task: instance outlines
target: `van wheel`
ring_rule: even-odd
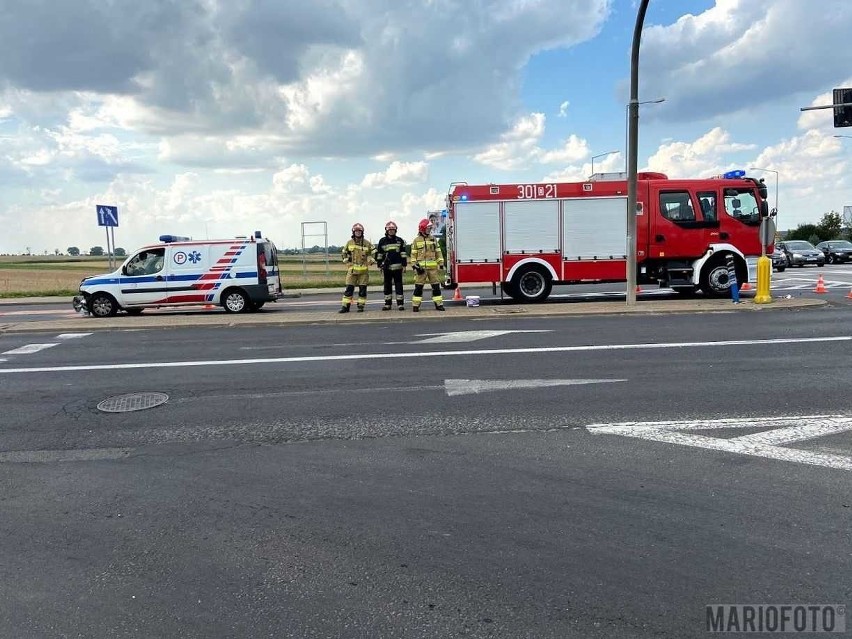
[[[541,267],[537,266],[533,266],[522,270],[512,279],[512,286],[516,295],[512,296],[519,301],[533,303],[544,301],[549,295],[552,289],[552,281],[549,273]]]
[[[230,289],[223,294],[221,303],[226,312],[235,313],[247,312],[251,307],[247,295],[240,289]]]
[[[91,296],[89,303],[89,307],[90,311],[93,316],[102,318],[116,316],[118,309],[118,305],[115,299],[110,295],[106,293],[97,293]]]

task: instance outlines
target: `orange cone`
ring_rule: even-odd
[[[825,286],[823,277],[821,274],[818,279],[817,285],[813,292],[823,294],[828,292]]]
[[[637,293],[642,293],[643,291],[640,285],[637,285],[635,291]]]
[[[852,299],[852,289],[849,290],[851,291],[847,294],[846,298],[851,299]]]
[[[458,285],[455,290],[454,295],[452,299],[455,301],[459,301],[463,300],[460,287]]]
[[[744,283],[740,289],[740,291],[745,291],[752,290],[752,286],[750,283],[746,282],[747,283]]]

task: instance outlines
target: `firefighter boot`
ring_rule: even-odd
[[[413,306],[412,311],[416,313],[420,311],[420,310],[419,306]]]
[[[439,311],[445,311],[445,306],[444,308],[443,304],[439,305],[436,304],[436,310]]]
[[[364,305],[358,304],[357,307],[357,312],[364,312],[365,308]]]
[[[342,314],[344,313],[348,313],[350,311],[350,307],[347,305],[343,305],[339,311],[337,312]]]
[[[390,297],[386,297],[384,301],[384,304],[382,308],[383,311],[388,311],[392,309],[392,298]]]

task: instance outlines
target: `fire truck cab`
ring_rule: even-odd
[[[450,286],[466,283],[500,282],[506,294],[519,301],[534,302],[546,300],[554,284],[618,282],[626,280],[627,183],[625,174],[596,174],[584,182],[572,183],[452,185],[447,198],[448,219],[447,240]],[[759,229],[761,218],[769,216],[766,184],[737,171],[707,179],[670,179],[662,173],[639,173],[637,184],[637,272],[640,283],[656,283],[688,295],[700,290],[710,297],[727,295],[730,284],[725,257],[733,254],[738,284],[748,282],[747,256],[761,255]]]

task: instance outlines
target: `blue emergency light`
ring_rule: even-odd
[[[161,235],[158,240],[163,243],[181,242],[186,241],[190,241],[190,238],[188,237],[169,235]]]
[[[261,231],[257,230],[254,233],[254,237],[258,239],[262,238],[262,234]]]
[[[464,194],[459,198],[463,201],[466,201],[468,198],[469,197],[465,194]]]
[[[723,174],[723,179],[735,179],[745,177],[747,171],[743,170],[733,170]]]

